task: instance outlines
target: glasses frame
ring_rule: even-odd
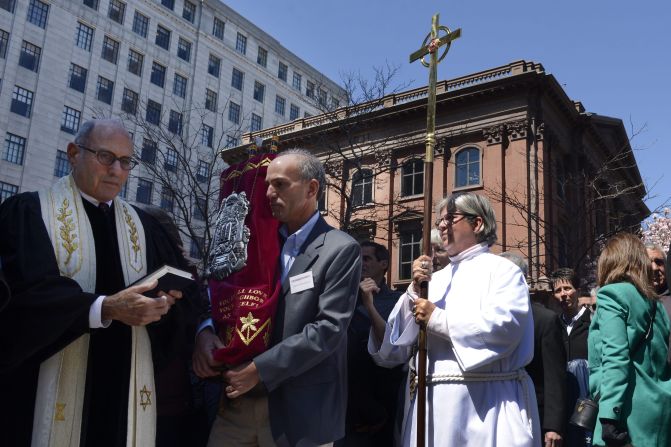
[[[129,157],[118,157],[110,151],[102,149],[95,150],[79,143],[75,143],[78,147],[94,154],[97,160],[101,165],[106,166],[112,166],[114,162],[119,161],[119,164],[122,170],[129,171],[133,169],[139,163],[136,159]],[[111,160],[109,163],[103,160],[105,156],[110,156],[107,160]]]
[[[446,226],[452,226],[465,218],[474,218],[479,216],[467,213],[448,213],[436,220],[435,225],[437,228],[444,222]],[[455,216],[461,216],[461,219],[455,221]]]

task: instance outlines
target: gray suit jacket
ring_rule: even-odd
[[[332,442],[344,436],[347,393],[347,330],[355,306],[361,271],[360,245],[345,233],[331,227],[320,217],[296,258],[283,284],[273,328],[271,348],[254,359],[259,375],[269,394],[270,425],[277,445],[308,446]],[[291,294],[289,278],[308,271],[312,272],[314,288]]]

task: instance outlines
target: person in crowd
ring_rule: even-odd
[[[578,292],[578,296],[577,300],[578,302],[578,306],[586,309],[593,315],[596,309],[596,288],[589,289],[585,287],[581,287]]]
[[[395,422],[401,384],[405,374],[402,365],[392,369],[383,368],[375,364],[368,353],[367,344],[371,328],[381,339],[385,331],[386,319],[402,293],[390,290],[385,281],[385,277],[389,264],[389,252],[383,245],[370,241],[361,242],[362,278],[359,287],[359,296],[352,320],[348,329],[348,394],[347,433],[344,439],[336,443],[337,446],[376,446],[385,447],[393,445]]]
[[[177,348],[186,337],[187,323],[192,314],[190,291],[159,291],[157,298],[142,295],[156,286],[156,282],[137,285],[131,284],[166,263],[183,268],[188,267],[179,249],[172,244],[164,228],[152,217],[117,197],[134,165],[132,139],[120,122],[115,120],[92,120],[83,124],[66,151],[72,172],[55,183],[51,188],[35,193],[23,193],[6,200],[0,207],[0,259],[14,298],[0,315],[0,395],[3,403],[0,412],[0,426],[5,446],[60,445],[100,446],[155,445],[157,395],[154,376],[173,360]]]
[[[597,311],[593,320],[589,340],[590,391],[593,397],[599,399],[598,418],[594,434],[593,444],[599,446],[671,446],[671,410],[671,371],[666,361],[667,357],[669,334],[669,319],[666,313],[658,309],[658,297],[652,282],[653,271],[643,244],[635,235],[621,232],[608,241],[598,260],[597,273],[599,288],[597,295]]]
[[[431,241],[433,256],[432,258],[433,262],[433,271],[435,272],[445,267],[450,262],[444,244],[440,235],[440,231],[435,227],[431,232]]]
[[[564,433],[566,410],[565,406],[566,388],[566,357],[563,346],[562,332],[563,328],[556,313],[551,311],[538,302],[532,299],[532,310],[534,325],[534,355],[532,360],[525,368],[534,382],[543,437],[543,445],[561,447],[563,443],[562,433]],[[499,255],[512,262],[520,268],[525,277],[528,275],[528,263],[521,255],[511,252],[504,252]]]
[[[220,411],[213,425],[208,446],[251,445],[307,446],[330,444],[344,436],[347,392],[347,329],[355,307],[361,272],[360,245],[348,235],[329,226],[317,211],[318,200],[325,187],[324,165],[307,150],[293,149],[280,153],[270,164],[266,173],[267,193],[273,216],[283,223],[278,235],[283,242],[280,264],[282,288],[269,349],[255,357],[252,361],[221,373],[222,366],[213,359],[212,351],[224,345],[209,327],[198,333],[194,355],[194,370],[200,377],[213,377],[221,374],[226,383]]]
[[[663,250],[659,245],[652,243],[645,243],[646,252],[650,260],[653,273],[653,286],[660,299],[662,305],[670,319],[671,317],[671,297],[668,286],[666,270],[665,255]],[[671,365],[671,338],[669,338],[670,347],[667,359]]]
[[[566,420],[567,422],[575,406],[577,399],[587,397],[589,390],[589,373],[587,359],[587,342],[591,320],[591,312],[578,304],[579,279],[574,270],[567,268],[561,268],[552,273],[553,293],[555,301],[561,309],[560,320],[563,326],[562,333],[567,362],[567,371]],[[566,427],[565,439],[566,445],[578,447],[588,445],[591,434],[581,428],[569,423]]]
[[[369,339],[369,350],[375,361],[384,366],[393,366],[407,361],[416,345],[420,325],[426,325],[428,350],[427,369],[427,406],[426,437],[429,446],[535,446],[541,437],[537,406],[532,382],[524,368],[533,358],[533,324],[526,282],[520,269],[508,261],[489,252],[496,239],[496,219],[489,201],[483,196],[468,192],[448,196],[439,203],[439,229],[450,259],[449,266],[431,275],[431,257],[422,255],[413,262],[413,281],[392,310],[382,340],[372,333]],[[416,441],[416,397],[413,392],[406,400],[408,409],[403,427],[403,446],[414,446]],[[419,298],[420,283],[429,280],[429,300]],[[411,377],[411,389],[416,384],[416,377]]]

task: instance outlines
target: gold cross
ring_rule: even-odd
[[[145,384],[142,389],[139,393],[140,395],[140,405],[142,406],[143,410],[144,411],[145,411],[147,406],[151,405],[151,392],[147,388]]]
[[[432,27],[431,31],[425,38],[421,48],[410,55],[410,64],[420,58],[422,64],[429,69],[428,101],[427,110],[427,128],[426,151],[425,162],[432,162],[434,157],[435,137],[435,112],[437,73],[437,65],[446,55],[451,45],[451,42],[461,36],[461,30],[460,28],[452,32],[447,27],[439,25],[439,14],[435,14],[432,18]],[[445,45],[445,51],[438,57],[438,49]],[[423,57],[429,53],[431,59],[427,63]],[[438,35],[441,31],[446,34],[439,38]]]

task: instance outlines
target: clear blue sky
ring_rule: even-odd
[[[280,43],[338,83],[343,72],[360,71],[364,76],[372,74],[371,67],[388,63],[401,65],[398,81],[418,87],[427,83],[427,71],[418,64],[408,64],[408,55],[419,47],[430,28],[432,14],[439,13],[441,23],[453,29],[461,27],[463,32],[439,67],[438,80],[449,79],[522,59],[540,62],[564,87],[569,97],[582,102],[588,111],[622,119],[630,137],[635,130],[640,131],[631,143],[649,194],[646,202],[651,210],[671,201],[671,9],[671,0],[636,1],[606,0],[478,0],[440,1],[418,0],[232,0],[224,2],[277,39]]]

